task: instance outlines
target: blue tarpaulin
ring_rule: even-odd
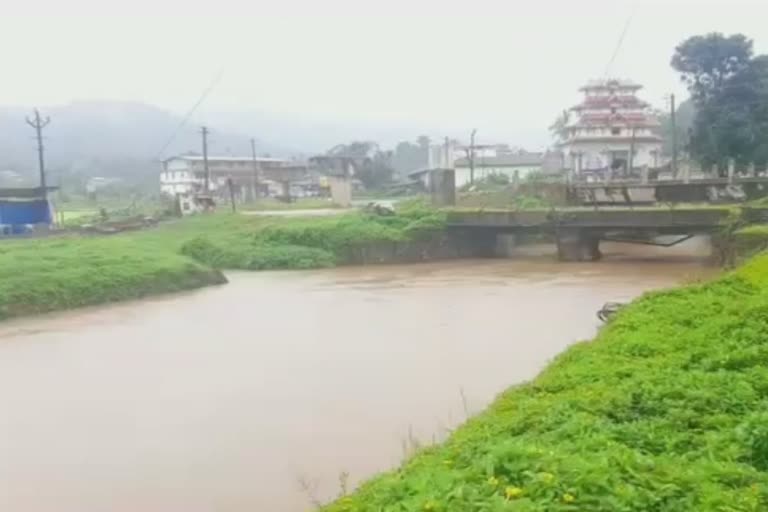
[[[32,224],[38,224],[42,223],[47,224],[51,224],[51,213],[48,201],[44,199],[34,199],[36,200],[19,201],[0,200],[0,226],[22,226]],[[16,228],[13,228],[14,232],[18,232]]]

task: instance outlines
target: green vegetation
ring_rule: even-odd
[[[732,254],[730,258],[730,263],[737,263],[745,260],[758,253],[768,249],[768,225],[750,225],[737,230],[732,234],[731,250]]]
[[[0,244],[0,319],[16,316],[135,298],[161,293],[176,291],[225,282],[223,275],[171,251],[155,251],[137,244],[130,237],[112,237],[108,238],[62,238],[27,241],[11,241]]]
[[[532,382],[506,390],[487,410],[455,431],[446,443],[423,449],[400,468],[375,479],[323,509],[329,512],[354,511],[582,511],[597,512],[768,511],[768,256],[763,255],[715,281],[647,295],[620,311],[593,341],[572,346]]]
[[[243,204],[237,204],[238,210],[253,211],[271,211],[294,210],[325,209],[335,208],[339,207],[333,203],[329,198],[308,198],[298,199],[292,202],[285,202],[277,200],[273,198],[261,198],[257,201],[248,202]],[[219,208],[225,209],[230,206],[222,203]]]
[[[216,231],[209,229],[181,246],[181,252],[215,268],[244,269],[253,270],[264,269],[313,268],[325,267],[344,262],[350,251],[363,245],[381,242],[401,242],[419,239],[442,229],[445,223],[445,215],[441,212],[427,208],[423,203],[413,201],[400,206],[396,215],[386,216],[357,213],[326,217],[300,218],[261,218],[259,223],[247,222],[240,216],[230,216],[230,224]]]
[[[427,208],[421,203],[408,203],[396,215],[382,216],[354,213],[330,217],[288,218],[226,214],[204,215],[166,222],[156,228],[103,237],[66,236],[36,240],[15,240],[0,243],[0,319],[16,316],[146,296],[226,282],[219,269],[241,269],[248,270],[321,268],[344,262],[348,251],[367,243],[413,240],[443,228],[444,214]]]

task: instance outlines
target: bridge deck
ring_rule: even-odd
[[[681,209],[677,210],[661,209],[609,209],[597,210],[573,209],[546,211],[527,211],[495,210],[485,211],[454,210],[448,213],[448,226],[452,228],[482,228],[500,231],[528,231],[570,228],[577,229],[643,229],[669,232],[712,231],[721,227],[732,212],[729,207],[717,208]]]

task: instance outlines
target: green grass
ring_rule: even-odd
[[[514,511],[652,512],[768,511],[768,256],[758,256],[740,269],[708,283],[648,294],[622,310],[591,342],[579,343],[566,351],[532,382],[511,388],[500,395],[488,409],[455,431],[445,443],[424,449],[398,469],[381,475],[323,509],[327,512],[354,511]]]
[[[445,224],[445,213],[427,208],[420,202],[408,202],[398,209],[397,216],[380,216],[352,213],[335,216],[304,218],[254,217],[235,215],[220,215],[195,218],[185,224],[189,230],[193,225],[196,232],[192,239],[186,239],[179,249],[184,253],[207,265],[220,268],[255,270],[262,269],[318,268],[345,262],[351,250],[369,244],[381,242],[402,242],[420,239],[443,229]]]
[[[11,241],[0,244],[0,319],[147,296],[226,282],[222,274],[172,251],[155,251],[137,244],[127,237],[103,238],[62,238],[28,241]]]
[[[103,237],[66,236],[36,240],[0,241],[0,319],[133,298],[226,282],[219,269],[235,269],[252,270],[321,268],[343,263],[348,250],[372,242],[416,239],[443,227],[444,215],[418,204],[408,204],[396,216],[380,217],[354,213],[331,217],[303,218],[261,217],[226,213],[196,216],[164,223],[156,228]]]
[[[249,202],[237,205],[238,209],[254,211],[266,211],[301,210],[339,208],[330,199],[322,198],[302,198],[289,203],[277,200],[273,198],[261,198],[257,201]],[[230,205],[222,203],[219,207],[221,209],[228,207]]]

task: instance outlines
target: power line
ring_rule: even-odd
[[[153,160],[159,160],[162,155],[165,151],[173,142],[197,109],[205,100],[220,81],[224,73],[224,69],[221,69],[210,84],[203,92],[198,100],[186,114],[171,136],[158,152]]]
[[[611,57],[606,67],[604,78],[608,78],[611,71],[613,65],[623,44],[625,38],[630,26],[633,18],[637,9],[637,4],[635,4],[632,9],[625,23],[619,38],[613,52]]]

